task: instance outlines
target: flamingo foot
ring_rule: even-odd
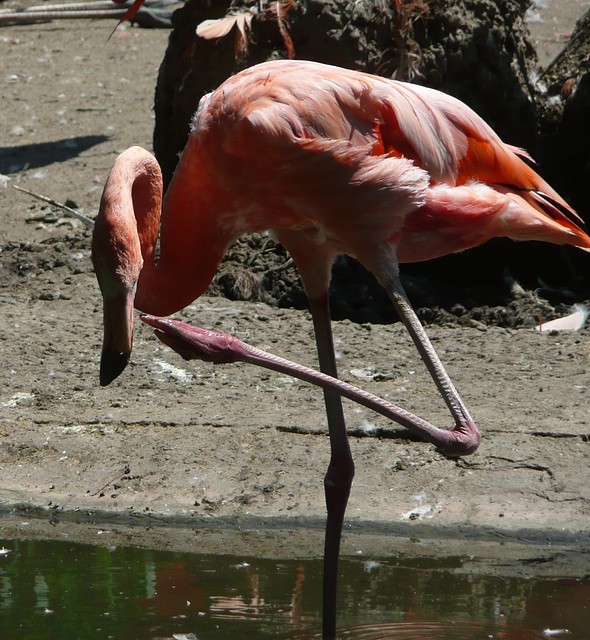
[[[232,363],[243,360],[247,353],[245,346],[240,340],[229,334],[212,331],[193,326],[179,321],[147,315],[141,315],[140,320],[156,329],[155,334],[162,342],[178,353],[185,360],[198,359],[216,364]]]

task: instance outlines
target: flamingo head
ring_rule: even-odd
[[[154,250],[157,239],[162,200],[162,180],[160,168],[154,156],[140,147],[132,146],[117,157],[109,174],[102,195],[99,212],[96,218],[92,244],[92,257],[95,271],[102,294],[104,307],[104,337],[100,369],[100,385],[106,386],[121,374],[129,361],[133,339],[133,311],[138,281],[145,262],[154,265]]]
[[[101,386],[106,386],[120,375],[128,364],[132,348],[134,325],[133,309],[137,284],[143,264],[141,248],[135,219],[120,215],[121,201],[116,198],[108,197],[109,186],[107,182],[95,224],[92,245],[92,259],[103,299],[104,334],[99,377]]]

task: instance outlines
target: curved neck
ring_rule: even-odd
[[[217,202],[204,178],[205,171],[199,165],[198,154],[190,154],[188,146],[180,161],[162,204],[162,183],[159,165],[153,160],[157,167],[157,177],[152,169],[139,173],[134,179],[132,189],[132,199],[143,260],[143,267],[139,277],[135,299],[135,307],[143,312],[161,316],[173,314],[191,303],[205,291],[213,278],[230,239],[229,234],[219,227],[215,217],[210,214]],[[160,255],[156,263],[155,252],[159,228],[160,232]]]
[[[203,294],[213,279],[225,251],[232,238],[229,230],[222,229],[213,213],[220,206],[219,197],[207,176],[208,172],[200,161],[200,155],[193,145],[193,141],[189,141],[177,167],[164,199],[160,232],[160,256],[156,263],[154,257],[155,241],[153,223],[155,212],[149,212],[142,218],[137,215],[137,223],[144,260],[144,265],[139,278],[135,300],[136,308],[146,313],[164,316],[179,311]],[[141,239],[144,224],[146,228],[146,245]]]
[[[203,294],[213,279],[229,242],[228,236],[208,213],[207,203],[196,193],[193,186],[174,178],[165,196],[160,231],[160,251],[157,263],[154,258],[154,246],[144,253],[144,265],[139,278],[134,306],[142,312],[162,316],[166,316],[181,310]]]

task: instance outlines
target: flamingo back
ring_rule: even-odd
[[[525,152],[502,142],[495,132],[464,103],[436,90],[313,62],[301,61],[274,61],[255,66],[236,75],[203,101],[193,123],[192,142],[215,168],[215,176],[209,176],[231,202],[219,214],[225,226],[233,224],[235,233],[269,228],[316,231],[316,244],[329,243],[335,253],[341,252],[358,257],[385,242],[399,247],[399,260],[423,260],[478,245],[492,237],[504,235],[518,239],[538,239],[590,248],[582,221],[566,202],[534,171]],[[420,232],[427,238],[421,245]]]

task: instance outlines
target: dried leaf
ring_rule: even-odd
[[[236,58],[248,51],[248,41],[247,30],[249,30],[252,19],[252,14],[248,12],[241,12],[243,13],[231,14],[219,19],[205,20],[198,25],[196,31],[197,35],[205,39],[212,39],[224,37],[236,26],[238,30],[236,34],[235,51]]]
[[[134,1],[127,11],[115,26],[113,30],[109,36],[107,42],[111,39],[117,28],[125,21],[129,21],[133,19],[136,15],[146,0],[134,0]],[[126,0],[112,0],[118,4],[123,4]]]
[[[277,0],[275,9],[279,19],[284,20],[291,9],[294,8],[295,4],[294,0]]]
[[[288,12],[295,6],[293,0],[277,0],[276,5],[276,13],[280,32],[287,51],[288,58],[292,60],[295,56],[295,49],[290,35],[286,19]]]
[[[225,16],[224,18],[205,20],[198,25],[196,31],[197,35],[206,39],[212,39],[224,37],[233,29],[235,24],[245,40],[247,38],[246,30],[250,28],[252,17],[252,13],[239,13]]]

